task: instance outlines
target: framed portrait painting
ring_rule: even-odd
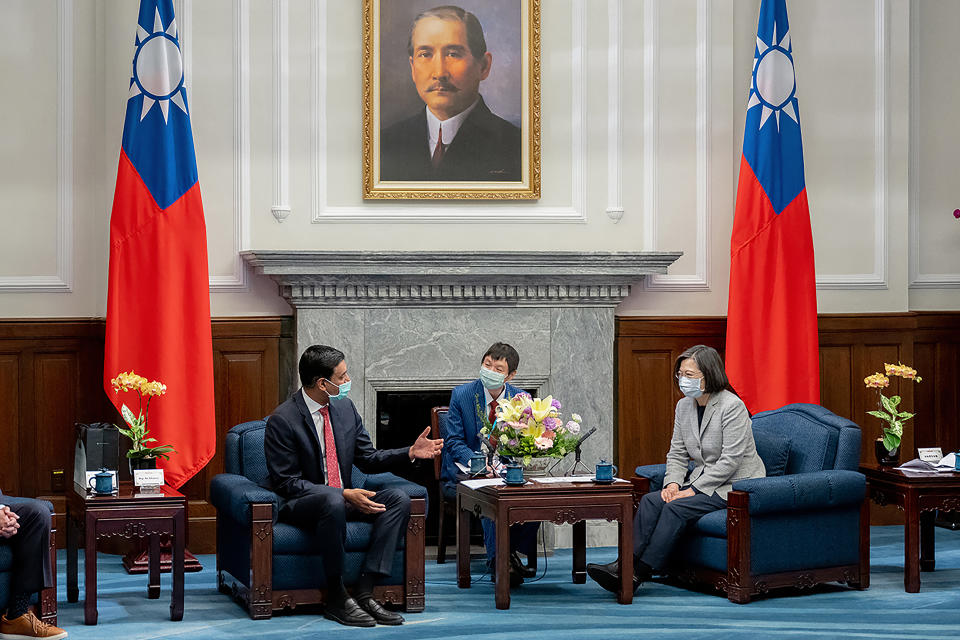
[[[363,194],[366,199],[536,199],[540,198],[540,0],[450,0],[364,0],[363,11]]]

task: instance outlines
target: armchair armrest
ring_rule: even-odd
[[[275,493],[258,485],[246,477],[241,475],[224,473],[216,475],[211,481],[210,494],[211,502],[217,510],[223,512],[239,524],[249,524],[252,512],[251,506],[255,504],[269,504],[272,508],[272,521],[276,523],[279,510],[279,498]]]
[[[392,473],[386,472],[384,473],[370,474],[367,477],[363,487],[369,490],[376,491],[388,488],[396,488],[404,490],[411,498],[425,498],[427,493],[425,487],[402,478]]]
[[[749,494],[749,511],[751,515],[815,510],[834,507],[860,505],[864,499],[866,487],[865,476],[857,472],[845,470],[828,470],[817,472],[741,480],[733,483],[733,490]]]
[[[665,474],[666,464],[657,464],[655,465],[645,465],[636,467],[635,474],[641,478],[645,478],[649,481],[647,491],[658,491],[663,488],[663,481]]]

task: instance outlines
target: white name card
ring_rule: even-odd
[[[143,470],[134,470],[134,483],[136,487],[161,486],[164,484],[164,471],[161,469],[145,469]]]
[[[943,455],[940,447],[935,447],[933,448],[918,448],[919,459],[923,461],[935,464],[939,462],[943,457]]]

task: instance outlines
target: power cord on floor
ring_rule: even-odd
[[[543,569],[539,576],[525,581],[525,583],[534,583],[543,579],[548,571],[548,558],[546,553],[545,540],[545,527],[541,525],[539,528],[539,536],[541,554],[544,560]],[[488,563],[486,569],[480,576],[474,579],[471,575],[471,584],[482,582],[490,574],[491,568]],[[457,586],[457,581],[452,582],[440,580],[426,580],[425,584],[452,586]]]

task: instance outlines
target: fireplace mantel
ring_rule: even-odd
[[[281,295],[297,308],[316,307],[477,306],[604,306],[615,307],[645,275],[666,273],[667,267],[680,257],[681,252],[347,252],[325,251],[252,251],[242,252],[243,257],[260,273],[269,276],[278,283]]]

